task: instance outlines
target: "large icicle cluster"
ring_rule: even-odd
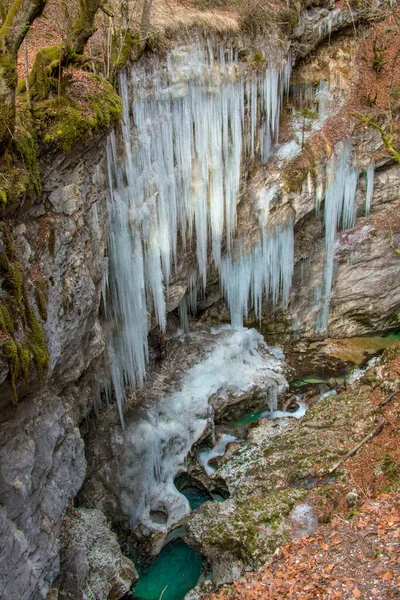
[[[110,344],[113,384],[121,411],[124,385],[140,385],[145,377],[149,312],[154,314],[161,330],[166,326],[166,298],[170,274],[177,261],[178,244],[196,243],[198,281],[204,289],[210,248],[212,261],[223,274],[223,288],[229,295],[241,266],[229,265],[231,242],[236,223],[236,206],[244,156],[267,159],[278,134],[281,99],[288,87],[291,67],[290,60],[271,61],[265,72],[250,72],[231,49],[198,43],[189,49],[178,49],[169,53],[166,66],[156,58],[149,64],[121,74],[120,83],[123,104],[122,143],[117,143],[114,134],[110,136],[108,147],[110,238],[110,268],[109,287],[112,298],[107,310],[115,318],[117,332]],[[240,262],[248,263],[246,274],[253,282],[244,294],[252,289],[257,307],[260,302],[262,290],[275,292],[281,288],[287,296],[287,274],[279,275],[279,260],[289,254],[282,246],[291,234],[284,229],[270,242],[264,234],[263,242],[252,258],[243,258]],[[266,264],[268,272],[255,284],[255,277]],[[226,242],[227,258],[222,258],[222,239]],[[241,302],[241,314],[246,312],[244,298]],[[235,321],[240,321],[236,307]]]
[[[254,329],[232,329],[226,325],[212,331],[208,338],[209,349],[203,359],[187,371],[179,385],[179,389],[148,405],[143,415],[131,421],[126,435],[124,468],[121,479],[123,505],[133,528],[140,522],[152,530],[166,531],[190,511],[188,501],[175,487],[174,478],[184,467],[185,460],[193,445],[201,437],[212,414],[211,397],[216,394],[224,397],[245,395],[252,390],[264,391],[265,403],[271,411],[276,410],[278,394],[287,389],[287,382],[283,374],[283,362],[268,350],[261,334]],[[158,523],[160,512],[164,517],[165,523]],[[205,335],[202,331],[198,336],[205,342]],[[193,341],[197,334],[191,334]]]
[[[243,324],[243,317],[247,317],[248,311],[249,293],[250,293],[256,318],[261,319],[262,311],[262,302],[264,294],[272,299],[273,304],[276,304],[280,294],[284,305],[288,303],[293,271],[294,255],[293,222],[289,220],[284,227],[277,226],[274,232],[265,232],[260,243],[256,245],[253,251],[240,257],[236,262],[229,257],[224,258],[221,265],[220,273],[221,287],[230,310],[232,326],[240,328]]]

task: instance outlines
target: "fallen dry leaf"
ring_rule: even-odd
[[[391,581],[393,578],[394,574],[392,570],[388,570],[381,573],[379,575],[380,578],[385,581]]]

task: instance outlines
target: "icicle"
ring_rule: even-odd
[[[324,184],[323,173],[321,173],[321,169],[320,168],[317,172],[316,181],[316,202],[315,207],[316,211],[316,215],[318,215],[320,211],[321,204],[323,200],[324,196]]]
[[[321,80],[318,85],[315,95],[315,98],[318,103],[318,120],[324,122],[329,114],[329,105],[331,100],[331,96],[330,92],[329,87],[326,81]]]
[[[188,312],[187,299],[185,296],[180,302],[178,307],[180,319],[181,327],[182,329],[186,334],[189,330],[189,323]]]
[[[324,332],[327,327],[332,291],[333,278],[334,274],[336,234],[341,221],[343,229],[353,226],[355,218],[355,200],[358,178],[358,169],[351,166],[351,158],[352,150],[350,141],[345,141],[337,144],[327,167],[327,185],[325,193],[325,208],[324,212],[325,232],[325,261],[324,276],[323,305],[318,317],[317,332]]]
[[[243,327],[243,318],[248,316],[249,297],[251,297],[256,318],[261,319],[263,295],[271,298],[273,305],[277,304],[280,296],[285,307],[288,303],[293,271],[294,255],[293,224],[291,220],[284,226],[276,226],[272,232],[265,232],[261,243],[257,245],[252,252],[234,261],[229,257],[225,257],[221,262],[220,277],[221,288],[231,314],[231,320],[233,327]]]
[[[369,166],[366,172],[366,197],[365,212],[365,216],[368,216],[370,213],[371,202],[373,197],[374,189],[374,181],[375,165],[373,161]]]
[[[297,84],[290,87],[290,97],[292,105],[295,110],[301,110],[305,108],[312,109],[315,101],[314,86],[313,84]]]
[[[328,21],[328,42],[330,45],[332,29],[333,22],[333,18],[334,16],[332,10],[329,14]]]

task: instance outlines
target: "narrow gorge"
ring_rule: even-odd
[[[0,279],[0,525],[1,535],[0,598],[24,600],[141,600],[256,597],[256,583],[241,577],[273,563],[286,544],[363,513],[362,501],[396,502],[400,467],[398,425],[400,338],[400,159],[399,155],[400,25],[397,2],[172,2],[83,2],[62,8],[58,0],[25,3],[32,9],[13,56],[11,47],[15,3],[5,3],[0,14],[0,94],[14,84],[14,117],[4,107],[0,125],[12,122],[0,142]],[[354,576],[355,587],[339,588],[327,569],[319,588],[293,587],[278,595],[280,575],[268,580],[262,598],[367,598],[372,585],[377,598],[395,597],[400,574],[389,558],[378,584]],[[19,82],[11,85],[4,63],[14,56]],[[377,560],[390,550],[371,555]]]

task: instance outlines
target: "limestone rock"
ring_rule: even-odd
[[[127,558],[122,555],[116,536],[110,531],[105,516],[97,509],[70,509],[64,519],[62,531],[61,573],[57,581],[59,588],[59,600],[67,600],[72,598],[76,600],[119,600],[138,579],[134,564]]]
[[[14,408],[3,409],[0,430],[1,447],[0,452],[1,473],[0,484],[0,496],[2,504],[0,515],[1,543],[0,548],[0,597],[27,600],[45,598],[50,584],[58,574],[60,541],[59,536],[62,519],[68,505],[77,494],[85,475],[85,462],[82,441],[79,430],[70,417],[60,397],[47,394],[32,401],[27,400],[20,403]]]
[[[353,492],[349,492],[346,496],[346,503],[349,508],[353,508],[357,505],[359,501],[359,497],[357,493]]]
[[[32,376],[28,387],[19,386],[19,401],[16,407],[11,405],[10,386],[6,378],[7,370],[3,370],[0,388],[1,421],[0,426],[0,525],[1,533],[0,556],[0,597],[22,600],[40,600],[46,597],[59,571],[60,527],[66,510],[82,485],[86,472],[83,441],[77,424],[92,410],[94,399],[92,366],[104,350],[104,340],[98,316],[103,277],[108,264],[105,257],[107,225],[105,183],[99,175],[104,167],[105,144],[104,135],[99,149],[98,142],[65,155],[61,153],[41,157],[44,186],[41,202],[16,215],[15,227],[11,232],[15,252],[25,271],[28,294],[33,307],[37,306],[35,298],[35,281],[40,280],[43,284],[46,315],[36,312],[42,323],[49,350],[50,364],[41,384]]]

